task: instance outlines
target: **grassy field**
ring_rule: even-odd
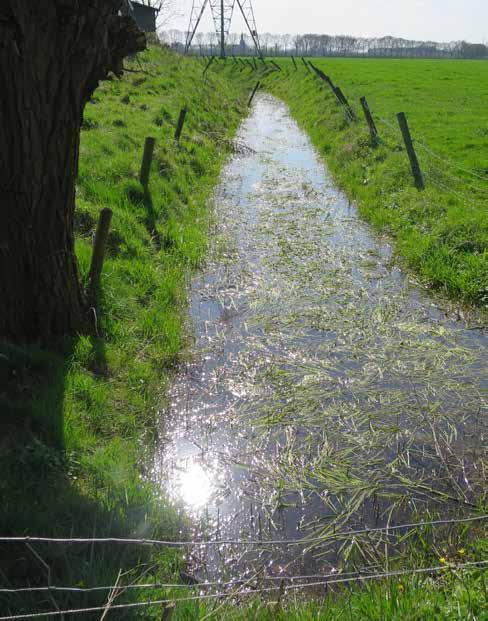
[[[311,59],[323,71],[343,90],[357,114],[359,121],[349,124],[329,87],[299,62],[297,73],[290,59],[276,59],[285,71],[269,73],[264,86],[286,101],[295,117],[308,132],[317,148],[324,156],[335,178],[353,200],[357,201],[360,213],[377,228],[395,239],[398,252],[429,287],[442,290],[445,294],[488,307],[488,63],[481,61],[332,59]],[[426,190],[420,193],[414,186],[396,117],[397,112],[406,112],[426,181]],[[381,143],[373,149],[359,102],[360,96],[366,96],[377,123]]]
[[[233,134],[247,108],[248,87],[245,82],[230,81],[214,74],[202,79],[202,64],[178,57],[157,47],[139,56],[144,73],[136,61],[128,65],[137,73],[127,73],[123,79],[104,82],[88,105],[83,126],[79,178],[77,188],[76,234],[77,254],[83,280],[88,276],[92,239],[100,209],[110,207],[114,213],[102,283],[102,300],[97,319],[99,338],[83,335],[50,351],[1,345],[0,354],[1,467],[0,492],[0,530],[1,534],[43,534],[49,536],[129,535],[173,537],[181,528],[181,517],[141,480],[142,447],[150,445],[168,382],[179,356],[186,313],[185,284],[188,271],[198,266],[206,251],[209,200],[223,161],[231,151]],[[120,566],[134,566],[144,558],[145,552],[114,548],[66,550],[64,546],[43,546],[38,551],[51,568],[53,583],[112,583]],[[45,569],[26,547],[1,546],[0,575],[6,584],[45,583]],[[149,190],[145,194],[138,178],[145,136],[154,136],[157,140]],[[173,139],[178,112],[186,104],[189,112],[179,147]],[[90,599],[57,597],[59,605],[100,602],[100,594]],[[25,596],[0,604],[0,612],[23,609]],[[174,569],[174,554],[164,553],[162,567]],[[34,599],[52,608],[49,596]]]

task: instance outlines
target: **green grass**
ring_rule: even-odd
[[[265,80],[265,87],[285,101],[290,107],[292,114],[307,131],[339,184],[358,205],[359,212],[379,230],[385,232],[395,240],[398,252],[426,285],[467,302],[487,306],[488,299],[488,62],[478,61],[312,59],[342,89],[358,114],[358,121],[350,124],[345,121],[343,111],[328,86],[299,63],[297,73],[289,59],[279,59],[284,71],[271,73]],[[419,159],[426,178],[426,190],[420,193],[414,186],[407,157],[396,120],[396,112],[407,113],[413,137],[439,155],[440,160],[417,144]],[[360,96],[366,96],[377,123],[381,141],[377,148],[372,147],[359,102]],[[464,172],[457,167],[473,171],[477,177]]]
[[[191,619],[202,619],[207,613],[210,618],[234,621],[243,619],[265,621],[469,621],[484,621],[488,618],[487,580],[480,571],[468,572],[447,570],[439,576],[396,578],[376,584],[372,582],[361,584],[352,582],[347,586],[334,590],[333,586],[312,598],[299,591],[291,591],[280,603],[279,592],[274,592],[267,601],[256,599],[250,601],[242,600],[238,606],[215,604],[213,608],[207,605],[179,604],[172,618],[178,621],[187,621]]]
[[[206,252],[210,197],[224,160],[230,154],[232,136],[247,109],[248,85],[214,75],[202,78],[202,63],[182,58],[160,48],[152,48],[139,57],[145,73],[127,73],[124,78],[103,83],[87,107],[83,126],[76,215],[76,248],[82,279],[87,280],[93,235],[100,210],[109,206],[114,212],[102,282],[102,297],[97,319],[99,338],[81,335],[51,351],[3,345],[0,351],[0,459],[2,476],[0,482],[0,532],[5,535],[25,534],[55,536],[129,535],[174,537],[182,527],[182,517],[141,478],[144,447],[150,448],[165,396],[165,391],[180,354],[186,310],[186,281],[188,272],[199,265]],[[149,555],[145,551],[108,548],[95,550],[45,546],[37,550],[52,568],[52,581],[65,584],[113,582],[119,566],[132,567]],[[21,586],[26,580],[45,582],[45,571],[26,546],[2,546],[0,553],[1,581]],[[149,189],[145,194],[138,178],[145,136],[157,138]],[[172,138],[181,107],[188,106],[188,115],[179,147]],[[167,552],[153,574],[174,572],[179,560]],[[28,605],[20,598],[12,603],[12,611]],[[60,596],[57,603],[72,604],[76,601]],[[11,603],[0,604],[0,612],[9,612]],[[138,62],[128,62],[134,72],[140,69]]]

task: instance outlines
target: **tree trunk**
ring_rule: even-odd
[[[78,168],[80,131],[84,108],[99,83],[110,71],[121,74],[123,57],[145,48],[145,38],[131,18],[119,16],[120,0],[0,0],[0,82],[3,91],[0,100],[0,338],[18,343],[45,341],[75,332],[82,324],[86,311],[84,294],[80,283],[74,249],[75,182]]]

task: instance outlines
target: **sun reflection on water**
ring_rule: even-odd
[[[177,476],[175,492],[184,503],[192,509],[199,509],[205,506],[210,500],[214,489],[210,473],[203,468],[202,465],[196,462],[188,462],[185,469],[181,470]]]

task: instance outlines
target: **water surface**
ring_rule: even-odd
[[[282,102],[262,94],[241,129],[236,143],[244,147],[225,168],[215,199],[215,227],[209,264],[191,283],[191,345],[187,360],[173,386],[170,411],[164,412],[153,474],[172,497],[180,500],[193,518],[195,539],[299,539],[319,534],[329,536],[341,529],[399,522],[413,516],[471,512],[486,483],[484,465],[487,453],[487,335],[471,326],[460,316],[441,309],[423,289],[397,267],[389,244],[375,235],[334,183],[307,136],[299,129]],[[265,564],[268,572],[327,572],[353,552],[365,561],[379,559],[378,542],[363,542],[351,551],[351,541],[331,538],[318,549],[308,550],[308,546],[223,546],[209,554],[193,550],[192,560],[200,563],[200,572],[238,574]]]

